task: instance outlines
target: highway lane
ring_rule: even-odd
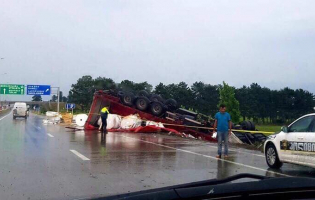
[[[61,125],[42,125],[42,117],[31,114],[27,120],[22,119],[12,120],[12,113],[5,117],[0,117],[0,197],[4,199],[70,199],[109,195],[155,188],[178,184],[215,178],[219,179],[241,173],[251,173],[270,176],[300,176],[315,177],[315,169],[288,164],[284,164],[283,168],[277,171],[269,170],[265,162],[265,158],[261,152],[233,146],[230,156],[227,160],[215,160],[216,150],[216,145],[211,143],[159,134],[108,133],[103,141],[98,131],[72,131]]]

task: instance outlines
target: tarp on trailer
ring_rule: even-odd
[[[174,134],[179,136],[184,137],[184,134],[183,134],[179,132],[174,129],[159,127],[158,127],[154,125],[151,125],[147,126],[140,126],[136,128],[122,129],[111,129],[107,131],[114,132],[126,132],[143,133],[150,133],[165,132],[169,132],[174,133]]]

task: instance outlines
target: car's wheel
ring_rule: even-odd
[[[139,110],[144,111],[148,109],[150,101],[149,100],[147,97],[141,97],[137,98],[135,105],[136,103],[136,108]]]
[[[265,154],[266,160],[267,163],[270,168],[279,169],[282,165],[283,164],[279,159],[275,146],[272,144],[268,144],[265,150]]]
[[[143,90],[139,91],[137,95],[140,97],[149,97],[149,93],[147,91]]]
[[[121,98],[121,100],[124,105],[131,106],[133,105],[134,99],[135,98],[133,93],[129,92],[131,93],[125,93]]]
[[[150,98],[151,101],[155,102],[159,102],[164,103],[164,99],[159,95],[155,94],[152,94]]]
[[[167,99],[165,102],[165,104],[171,112],[172,111],[173,111],[177,109],[177,101],[173,99]]]
[[[151,105],[150,109],[152,114],[156,116],[160,116],[162,115],[164,111],[163,104],[159,102],[153,102]]]

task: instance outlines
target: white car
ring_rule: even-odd
[[[13,111],[13,119],[16,119],[18,117],[22,117],[26,119],[27,119],[28,113],[27,107],[26,103],[20,102],[18,102],[14,104]]]
[[[298,119],[291,124],[287,127],[282,127],[280,133],[269,136],[265,142],[264,146],[264,150],[267,164],[271,168],[280,168],[282,165],[282,163],[290,163],[302,165],[311,167],[315,167],[315,113],[304,116]]]

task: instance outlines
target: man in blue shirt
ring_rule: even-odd
[[[228,156],[228,144],[229,136],[231,133],[231,129],[232,125],[231,118],[230,114],[226,112],[226,106],[223,104],[221,104],[220,107],[220,112],[216,113],[215,117],[214,132],[217,130],[218,150],[218,156],[217,154],[216,158],[221,158],[222,150],[222,140],[224,143],[224,157],[227,158]]]

